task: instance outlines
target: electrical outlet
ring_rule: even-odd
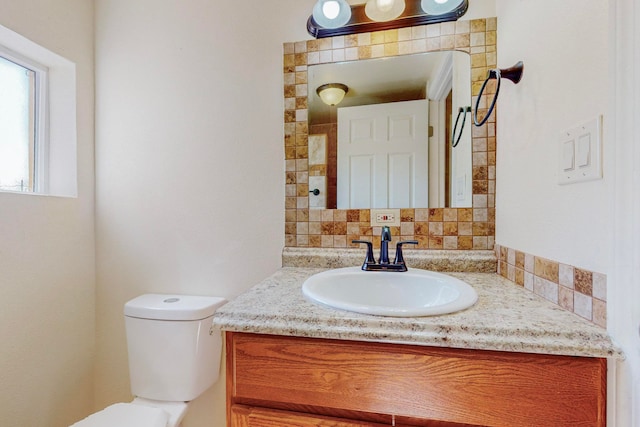
[[[400,209],[371,209],[371,226],[400,226]]]

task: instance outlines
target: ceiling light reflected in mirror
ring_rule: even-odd
[[[330,83],[328,84],[324,84],[318,87],[316,91],[318,95],[325,104],[330,106],[334,106],[338,104],[343,100],[345,96],[348,91],[348,87],[346,85],[339,83]]]

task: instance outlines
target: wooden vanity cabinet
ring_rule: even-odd
[[[602,427],[606,425],[606,359],[458,349],[336,340],[289,337],[227,332],[227,424],[234,427],[319,426],[330,427],[401,426],[460,427],[464,426],[541,427]]]

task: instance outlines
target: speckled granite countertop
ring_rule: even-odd
[[[228,331],[308,337],[394,343],[457,348],[597,357],[623,358],[621,351],[612,343],[606,331],[521,288],[517,285],[493,273],[448,273],[474,286],[480,298],[475,306],[463,311],[443,316],[404,318],[373,316],[338,310],[317,305],[305,299],[301,291],[302,284],[306,278],[327,268],[285,267],[216,311],[213,321],[215,326]]]
[[[495,253],[489,250],[419,250],[403,249],[404,259],[410,267],[443,272],[483,272],[488,273],[497,271],[497,259]],[[361,265],[365,257],[365,249],[308,248],[284,247],[282,258],[284,267],[335,268]],[[393,244],[388,251],[392,260],[395,255],[395,250]]]

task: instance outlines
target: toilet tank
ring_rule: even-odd
[[[135,396],[162,401],[192,401],[217,381],[219,375],[222,350],[222,332],[212,327],[212,316],[216,309],[225,303],[225,299],[219,297],[151,294],[144,294],[126,303],[124,308],[129,364],[131,391]]]

